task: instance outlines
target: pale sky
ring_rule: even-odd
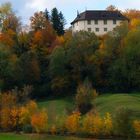
[[[140,11],[140,0],[59,0],[61,1],[55,0],[0,0],[0,5],[3,3],[7,2],[11,2],[14,10],[17,14],[17,15],[21,17],[23,24],[29,24],[29,19],[34,13],[34,12],[42,10],[43,12],[46,8],[50,11],[52,8],[57,7],[58,10],[62,12],[67,22],[66,28],[67,27],[69,27],[71,22],[73,21],[77,14],[77,10],[80,12],[82,12],[86,10],[104,10],[107,6],[111,5],[115,5],[117,8],[122,10],[129,9],[139,9]]]

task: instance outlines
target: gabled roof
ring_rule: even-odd
[[[79,14],[78,16],[77,14],[77,16],[73,22],[70,23],[73,24],[78,21],[85,20],[127,20],[129,19],[124,16],[118,11],[114,11],[100,10],[88,10],[84,12]]]

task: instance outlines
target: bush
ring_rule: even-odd
[[[26,133],[31,133],[32,131],[32,126],[29,124],[25,125],[24,125],[22,129],[23,132]]]
[[[77,89],[76,102],[77,106],[79,110],[82,114],[85,114],[92,108],[93,104],[92,105],[93,100],[97,95],[97,93],[95,89],[93,89],[91,83],[87,80],[85,80],[84,83],[79,85]]]
[[[87,134],[85,135],[94,136],[98,136],[102,135],[103,124],[103,120],[99,115],[95,114],[90,114],[86,115],[82,123],[82,129],[83,127],[82,132],[83,133]]]
[[[35,131],[35,132],[39,133],[46,132],[47,125],[48,119],[48,118],[47,114],[45,110],[41,110],[43,111],[37,112],[31,116],[31,124]]]
[[[135,135],[138,137],[140,137],[140,121],[136,120],[133,122],[134,132],[135,130]]]
[[[80,113],[78,112],[74,112],[74,113],[66,118],[65,126],[68,132],[72,134],[76,134],[74,133],[78,132],[79,127],[80,123]]]
[[[103,126],[103,134],[106,136],[110,136],[112,133],[113,127],[112,118],[110,113],[106,113],[106,114],[103,120],[104,121],[103,124],[104,128]]]

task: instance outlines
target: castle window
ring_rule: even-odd
[[[99,32],[99,28],[95,28],[95,31],[98,32]]]
[[[88,20],[87,23],[89,25],[91,25],[91,20]]]
[[[91,32],[91,28],[88,28],[88,32]]]
[[[116,20],[113,20],[113,24],[116,24]]]
[[[107,24],[107,20],[104,20],[104,24],[106,25]]]
[[[107,32],[107,28],[104,28],[104,31]]]
[[[95,20],[95,24],[98,24],[98,20]]]

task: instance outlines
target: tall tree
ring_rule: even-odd
[[[64,34],[64,30],[65,20],[63,15],[61,11],[60,14],[57,9],[58,8],[53,8],[51,12],[51,21],[54,29],[57,33],[57,34],[61,36],[62,35]]]
[[[4,32],[10,29],[15,32],[19,32],[21,29],[21,23],[19,18],[13,13],[11,15],[10,13],[4,21],[3,20],[3,24],[2,31]]]
[[[46,23],[47,19],[46,21],[46,16],[44,12],[40,11],[41,12],[36,12],[33,14],[35,15],[30,18],[31,24],[31,28],[36,31],[42,29],[44,29],[46,27]]]
[[[65,33],[64,28],[64,26],[66,23],[65,19],[62,13],[62,12],[59,13],[60,23],[60,34],[63,35]]]
[[[45,12],[45,16],[48,21],[50,20],[50,17],[48,9],[46,7]]]

